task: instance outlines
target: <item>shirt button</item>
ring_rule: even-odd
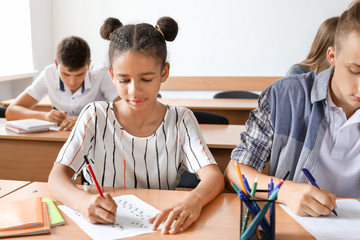
[[[74,113],[74,111],[71,112]]]
[[[344,130],[342,129],[339,131],[342,133],[344,133]]]

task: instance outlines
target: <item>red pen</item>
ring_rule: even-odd
[[[95,183],[97,189],[100,195],[100,196],[104,198],[104,196],[98,183],[94,173],[90,164],[89,160],[88,160],[86,155],[84,155],[84,158],[86,165],[87,163],[87,167],[90,172],[92,178]]]

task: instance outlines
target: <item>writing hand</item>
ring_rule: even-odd
[[[53,109],[52,108],[45,116],[45,120],[57,123],[59,126],[66,118],[66,112],[64,111],[60,111]]]
[[[291,181],[285,181],[281,188],[279,192],[278,198],[279,202],[285,203],[296,215],[303,216],[309,216],[318,217],[322,215],[329,215],[333,209],[337,207],[336,204],[336,196],[322,189],[319,189],[314,186],[307,184],[296,183]]]
[[[84,218],[88,220],[89,222],[94,224],[97,223],[108,224],[113,223],[115,222],[117,205],[109,193],[105,193],[104,198],[97,194],[98,195],[89,195],[88,197],[82,204],[81,212]]]

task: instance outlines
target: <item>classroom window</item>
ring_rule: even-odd
[[[31,36],[30,5],[29,0],[2,0],[0,3],[0,27],[1,31],[0,46],[0,76],[7,76],[17,74],[21,74],[33,71],[32,46]]]

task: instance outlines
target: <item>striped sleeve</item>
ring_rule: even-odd
[[[189,172],[195,173],[201,168],[207,165],[212,164],[217,164],[205,142],[198,123],[194,115],[191,110],[185,108],[185,111],[181,113],[182,115],[179,119],[178,125],[179,139],[181,146],[182,151],[184,158],[181,163],[184,168],[188,169]]]
[[[80,171],[84,161],[83,156],[88,154],[92,146],[91,147],[92,140],[95,130],[96,107],[96,103],[94,102],[85,106],[80,114],[76,123],[68,139],[61,149],[57,158],[56,162],[66,165],[72,168],[76,172]],[[88,159],[91,161],[93,159]]]

